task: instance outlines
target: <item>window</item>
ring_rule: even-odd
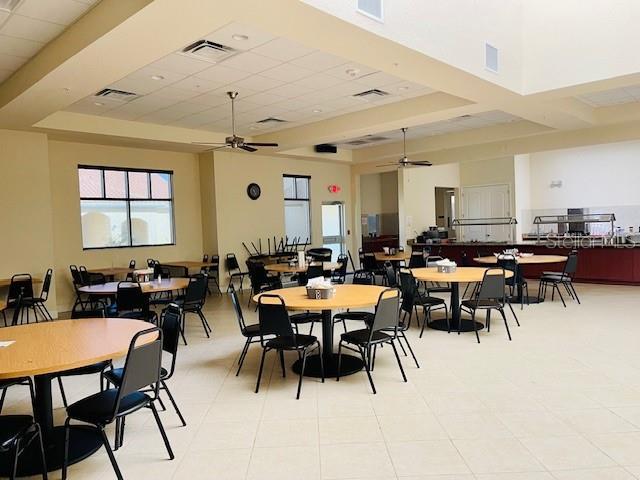
[[[173,208],[172,172],[149,170],[79,166],[78,171],[81,212],[83,249],[130,247],[157,245],[169,245],[175,243]]]
[[[285,224],[285,234],[290,239],[298,238],[301,241],[310,241],[311,237],[310,196],[310,177],[306,176],[283,175],[284,202]]]

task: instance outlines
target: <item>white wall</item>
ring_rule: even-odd
[[[522,241],[522,233],[528,230],[531,222],[531,187],[530,164],[530,154],[514,155],[514,215],[519,223],[516,226],[516,241]]]

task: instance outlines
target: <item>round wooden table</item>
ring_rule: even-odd
[[[306,287],[297,287],[273,290],[264,293],[282,297],[288,310],[307,311],[322,311],[322,349],[325,377],[337,377],[338,371],[338,355],[333,350],[333,325],[332,310],[340,308],[361,308],[375,306],[380,295],[387,287],[349,284],[347,285],[335,285],[336,292],[334,297],[330,299],[311,299],[307,297]],[[360,371],[364,365],[361,359],[352,355],[342,354],[340,376],[349,375]],[[317,378],[321,376],[319,355],[310,355],[307,359],[304,375]],[[298,374],[301,369],[301,361],[296,361],[293,366],[293,370]],[[262,294],[253,296],[253,300],[257,303]]]
[[[92,318],[88,319],[35,323],[0,329],[0,341],[15,341],[11,345],[0,349],[0,379],[11,379],[33,375],[35,388],[34,417],[42,429],[48,471],[61,469],[64,455],[64,427],[53,425],[53,416],[51,384],[57,373],[124,356],[134,335],[151,327],[150,323],[129,319]],[[69,464],[77,463],[91,455],[102,446],[101,438],[95,430],[84,426],[71,426],[69,451]],[[19,477],[40,474],[40,453],[35,441],[21,455],[19,465]],[[8,457],[3,455],[0,459],[0,476],[8,476],[10,466]]]
[[[168,279],[163,279],[159,284],[157,281],[153,281],[140,283],[143,293],[148,294],[179,290],[186,289],[189,283],[189,278],[172,278]],[[106,282],[108,283],[80,287],[78,291],[91,295],[115,295],[117,292],[117,287],[119,282]]]
[[[265,265],[265,269],[269,271],[281,273],[305,273],[308,269],[308,265],[301,267],[296,263],[292,265],[288,263],[274,263]],[[327,271],[331,270],[332,271],[338,269],[341,265],[336,262],[323,262],[322,265],[323,270]]]
[[[376,261],[382,262],[387,261],[395,262],[404,261],[408,260],[411,256],[410,252],[405,251],[403,252],[397,252],[396,254],[392,255],[385,254],[384,252],[375,252],[374,254]]]
[[[474,331],[474,325],[472,321],[460,317],[459,283],[469,283],[482,282],[485,272],[488,268],[480,267],[457,267],[456,271],[451,273],[441,273],[434,267],[428,268],[416,268],[411,270],[415,278],[420,281],[441,282],[451,284],[451,289],[450,316],[451,314],[450,325],[451,330],[459,330],[465,332],[470,331]],[[438,330],[448,331],[447,319],[432,320],[428,325],[431,328]],[[509,278],[513,276],[513,272],[505,271],[505,277]],[[478,330],[485,327],[477,321]]]
[[[537,264],[565,263],[568,257],[559,255],[534,255],[528,256],[516,256],[516,262],[520,265]],[[516,296],[512,297],[511,301],[515,303],[524,303],[528,304],[533,303],[540,303],[544,301],[542,298],[530,296],[524,296],[524,292],[522,290],[522,285],[518,284],[516,287]],[[497,264],[498,258],[494,255],[488,256],[474,258],[474,261],[481,264]]]

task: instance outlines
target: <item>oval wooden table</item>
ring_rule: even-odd
[[[385,254],[384,252],[375,252],[374,254],[376,261],[382,262],[387,261],[396,262],[409,260],[411,256],[410,252],[405,251],[403,252],[397,252],[396,254],[392,255]]]
[[[536,264],[549,264],[566,262],[568,257],[559,255],[532,255],[530,256],[517,256],[516,260],[519,265]],[[528,304],[533,303],[540,303],[544,301],[542,298],[530,296],[526,297],[522,290],[522,284],[516,286],[516,296],[512,297],[511,301],[515,303],[520,303],[520,302]],[[481,264],[497,264],[497,257],[493,255],[491,256],[479,257],[472,259]]]
[[[187,288],[189,282],[189,278],[178,277],[178,278],[163,279],[159,284],[157,281],[144,282],[140,283],[143,293],[148,294],[180,290]],[[117,287],[119,282],[106,282],[108,283],[80,287],[78,291],[91,295],[115,295],[117,292]]]
[[[297,263],[293,265],[286,263],[274,263],[265,265],[265,270],[274,272],[283,273],[305,273],[308,269],[308,264],[301,268]],[[322,265],[323,270],[327,271],[331,270],[332,271],[338,269],[341,265],[336,262],[323,262]]]
[[[322,311],[322,349],[325,377],[337,377],[338,371],[337,353],[333,353],[333,325],[332,310],[340,308],[362,308],[375,306],[380,295],[387,287],[347,284],[349,285],[335,285],[336,291],[335,296],[330,299],[311,299],[307,297],[306,287],[299,287],[279,289],[263,293],[282,296],[287,310]],[[342,354],[340,376],[349,375],[360,371],[364,365],[361,359],[352,355]],[[304,376],[321,377],[319,355],[310,355],[307,359]],[[301,361],[296,361],[293,366],[294,372],[299,373],[301,368]],[[253,300],[257,303],[261,294],[253,296]]]
[[[451,330],[459,330],[465,332],[470,331],[474,331],[474,325],[472,321],[460,317],[459,283],[469,283],[482,282],[486,268],[482,267],[457,267],[456,271],[451,273],[441,273],[434,267],[427,268],[416,268],[411,270],[415,278],[420,281],[424,281],[448,283],[451,285],[450,318],[450,326]],[[448,331],[447,319],[438,319],[432,321],[427,325],[432,329]],[[506,278],[513,277],[513,272],[505,271]],[[484,328],[483,324],[476,322],[479,330]]]
[[[66,320],[28,324],[0,329],[0,341],[15,341],[11,345],[0,349],[0,379],[9,379],[33,376],[35,389],[34,416],[42,429],[48,471],[60,469],[63,463],[64,443],[64,426],[54,426],[52,401],[51,382],[57,373],[126,355],[131,340],[135,334],[151,327],[150,323],[129,319],[92,318],[94,319]],[[101,438],[94,429],[81,426],[73,426],[70,433],[69,464],[76,463],[91,455],[102,446]],[[40,453],[35,441],[21,455],[19,465],[19,476],[38,475],[41,471]],[[9,459],[4,454],[0,459],[0,476],[9,476]]]

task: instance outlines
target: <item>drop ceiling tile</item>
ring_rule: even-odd
[[[215,65],[199,72],[196,76],[200,78],[220,82],[225,84],[234,82],[246,78],[250,76],[250,72],[243,71],[222,65]]]
[[[206,105],[193,103],[189,102],[181,102],[170,106],[163,110],[168,112],[175,113],[180,113],[184,116],[199,113],[206,110],[210,108],[210,107]]]
[[[170,85],[187,77],[186,74],[179,73],[168,70],[150,66],[146,66],[130,74],[127,78],[141,79],[161,85],[162,87]],[[152,78],[156,76],[156,79]]]
[[[9,70],[15,71],[22,65],[27,61],[24,57],[17,57],[12,55],[8,55],[0,53],[0,69]]]
[[[330,87],[324,90],[330,92],[337,98],[347,96],[351,97],[356,94],[365,91],[370,88],[356,82],[351,81],[347,81]]]
[[[249,88],[245,87],[240,88],[236,88],[232,85],[225,85],[225,86],[218,88],[211,92],[212,94],[223,95],[228,102],[229,98],[226,92],[233,91],[238,92],[238,99],[241,100],[246,98],[259,92]]]
[[[283,100],[282,105],[290,110],[299,110],[315,103],[315,101],[306,98],[304,96],[295,98]],[[267,92],[271,94],[271,91]]]
[[[233,83],[230,85],[231,89],[239,90],[244,88],[248,88],[258,92],[266,91],[279,86],[283,85],[283,81],[271,78],[265,77],[261,75],[251,75],[251,76]]]
[[[239,50],[245,51],[259,46],[268,42],[275,37],[267,33],[256,28],[245,25],[235,22],[233,22],[221,28],[206,36],[205,39]],[[234,38],[235,35],[246,36],[246,39]]]
[[[294,59],[290,63],[301,67],[310,69],[318,72],[327,70],[338,66],[347,63],[344,59],[322,52],[317,51],[307,55]]]
[[[235,103],[235,112],[246,112],[254,110],[263,106],[263,105],[253,102],[251,102],[245,99],[241,99]],[[227,99],[227,104],[225,108],[227,112],[227,115],[230,115],[231,109],[231,105],[229,99]]]
[[[73,0],[24,0],[20,5],[15,12],[19,15],[55,23],[67,26],[72,23],[89,9],[89,5],[77,2]]]
[[[224,61],[224,66],[252,73],[258,73],[269,69],[281,64],[281,62],[273,59],[250,52],[243,52]]]
[[[170,122],[170,125],[173,126],[183,128],[196,129],[206,123],[201,120],[193,115],[187,116],[177,120]]]
[[[115,102],[109,102],[104,99],[104,101],[90,101],[90,99],[84,99],[68,107],[65,111],[69,111],[77,113],[96,115],[102,115],[111,110],[122,104]]]
[[[147,66],[149,67],[166,70],[186,75],[192,75],[207,69],[212,65],[211,63],[192,58],[178,53],[173,53]]]
[[[305,87],[315,90],[324,89],[343,82],[338,78],[320,73],[316,74],[316,75],[298,80],[292,83],[295,85],[299,85]]]
[[[195,76],[191,76],[170,85],[175,88],[196,92],[205,93],[220,87],[223,83],[215,81],[204,79]]]
[[[44,43],[12,37],[4,35],[0,35],[0,54],[7,54],[25,58],[29,58],[36,54],[44,45]]]
[[[195,103],[203,104],[208,106],[213,107],[220,105],[224,105],[230,102],[229,98],[224,92],[218,91],[212,91],[195,97],[190,100]]]
[[[162,85],[152,80],[147,80],[135,78],[125,78],[108,85],[108,87],[141,95],[146,95],[162,88]]]
[[[288,39],[278,38],[253,49],[253,52],[271,58],[285,62],[307,55],[314,51]]]
[[[230,110],[216,107],[217,108],[211,108],[198,113],[193,114],[186,117],[193,123],[197,122],[201,125],[228,118],[230,114]]]
[[[132,121],[139,117],[140,117],[140,113],[121,107],[119,108],[108,111],[104,116],[117,119],[124,120]]]
[[[268,92],[263,92],[247,97],[248,101],[262,105],[269,105],[285,101],[286,99],[277,95],[272,94]]]
[[[263,71],[260,75],[279,80],[283,82],[292,82],[313,75],[315,72],[311,70],[291,64],[285,63],[271,69]]]
[[[362,76],[355,81],[358,83],[371,88],[379,88],[398,83],[399,79],[392,75],[388,74],[384,72],[376,72]]]
[[[359,64],[353,63],[347,63],[324,71],[325,74],[337,77],[344,81],[354,80],[359,79],[367,75],[374,73],[376,71],[373,69]]]
[[[175,88],[173,86],[169,86],[160,89],[147,96],[154,97],[155,96],[173,100],[178,101],[190,99],[196,97],[200,95],[200,93],[196,91],[192,91]]]
[[[314,91],[310,88],[290,83],[269,90],[269,92],[283,97],[287,99],[292,99],[303,96]]]
[[[330,88],[325,90],[319,90],[306,95],[305,94],[304,100],[313,103],[321,103],[326,101],[333,100],[340,97],[332,92]]]
[[[138,121],[145,122],[160,124],[167,124],[171,122],[180,119],[186,115],[180,112],[167,109],[162,109],[142,116],[137,119]]]
[[[26,39],[44,43],[48,42],[58,35],[64,30],[64,26],[44,21],[21,16],[14,14],[9,18],[0,31],[0,33],[14,37]]]

